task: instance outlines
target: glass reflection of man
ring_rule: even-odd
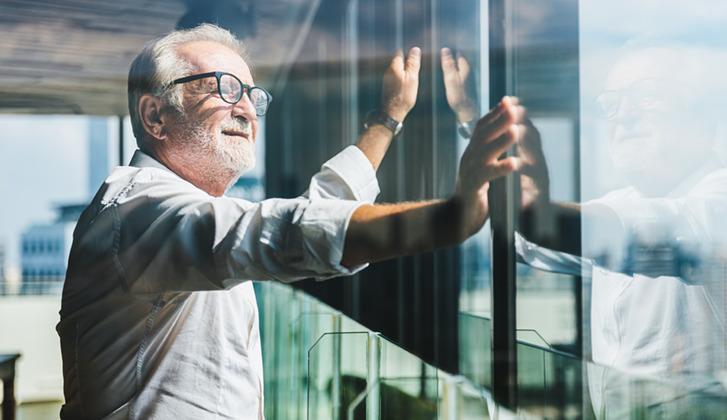
[[[590,312],[592,357],[595,365],[589,367],[589,384],[595,411],[602,418],[626,418],[636,409],[667,418],[700,412],[710,417],[724,409],[726,376],[725,345],[725,244],[727,240],[727,170],[715,152],[715,140],[719,133],[719,87],[708,77],[718,57],[693,48],[651,45],[629,50],[614,64],[596,101],[606,125],[612,162],[631,184],[583,204],[550,203],[548,175],[537,131],[520,108],[521,136],[520,149],[523,210],[554,216],[568,214],[582,217],[583,258],[561,253],[569,244],[554,244],[554,238],[539,238],[536,231],[522,231],[527,240],[518,237],[518,254],[524,262],[542,269],[581,275],[593,286]],[[456,76],[463,66],[455,66],[448,50],[442,55],[448,99],[460,97],[448,91],[464,87]],[[637,386],[636,377],[654,379],[650,386]],[[548,239],[549,250],[533,244]],[[666,381],[667,386],[655,388],[656,381]],[[461,104],[450,104],[455,111]]]
[[[616,63],[606,80],[606,89],[596,99],[603,117],[607,119],[612,157],[617,168],[627,176],[630,182],[643,196],[650,197],[666,196],[680,183],[708,161],[714,144],[714,121],[702,121],[711,111],[701,104],[698,97],[704,95],[695,84],[695,80],[704,79],[703,69],[697,68],[696,58],[687,57],[697,53],[687,51],[681,52],[665,47],[651,47],[630,52]]]
[[[634,386],[617,371],[631,372],[680,384],[689,383],[692,388],[684,391],[659,391],[659,395],[650,395],[648,388],[643,401],[649,412],[677,415],[697,406],[698,393],[724,392],[718,381],[725,379],[724,279],[721,249],[727,239],[727,170],[714,151],[718,127],[718,103],[714,100],[718,86],[708,82],[709,70],[702,51],[678,46],[649,46],[630,51],[617,61],[607,77],[605,89],[596,100],[606,124],[612,160],[616,168],[629,179],[629,186],[582,205],[584,256],[597,263],[592,275],[591,327],[593,360],[600,365],[616,368],[611,371],[591,372],[592,393],[598,413],[613,418],[627,411]]]

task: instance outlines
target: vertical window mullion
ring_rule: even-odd
[[[491,183],[488,195],[490,211],[491,239],[492,359],[492,389],[495,400],[506,407],[515,409],[517,403],[517,363],[516,340],[516,265],[514,240],[517,204],[517,187],[514,173]],[[508,54],[511,46],[507,38],[507,0],[489,0],[489,69],[490,107],[496,105],[502,97],[508,93]],[[514,151],[508,151],[506,155],[511,155]]]

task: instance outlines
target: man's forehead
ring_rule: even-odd
[[[679,66],[680,60],[678,52],[665,48],[645,48],[631,52],[620,58],[611,70],[607,81],[607,85],[612,88],[623,88],[636,81],[647,78],[662,80],[681,81],[683,78],[683,68]]]
[[[180,46],[177,51],[177,55],[192,66],[195,73],[200,73],[216,71],[221,71],[231,73],[238,77],[245,83],[252,84],[252,76],[248,65],[236,51],[224,45],[211,41],[195,41]]]

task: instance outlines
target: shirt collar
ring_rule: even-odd
[[[134,167],[141,168],[145,168],[150,167],[164,170],[168,172],[173,173],[170,169],[152,157],[141,150],[137,149],[131,159],[129,166]]]

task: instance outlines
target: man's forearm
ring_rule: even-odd
[[[581,212],[580,205],[573,203],[563,203],[547,201],[524,210],[520,217],[519,232],[530,241],[547,248],[571,254],[579,254],[581,237]]]
[[[470,225],[462,204],[455,200],[451,199],[383,205],[363,206],[356,210],[350,221],[346,236],[341,265],[352,267],[365,263],[379,261],[396,257],[429,251],[460,243],[473,233],[466,227]]]
[[[388,149],[393,137],[392,131],[385,126],[376,124],[371,126],[362,135],[355,144],[366,156],[373,166],[374,170],[378,170],[379,167]]]

